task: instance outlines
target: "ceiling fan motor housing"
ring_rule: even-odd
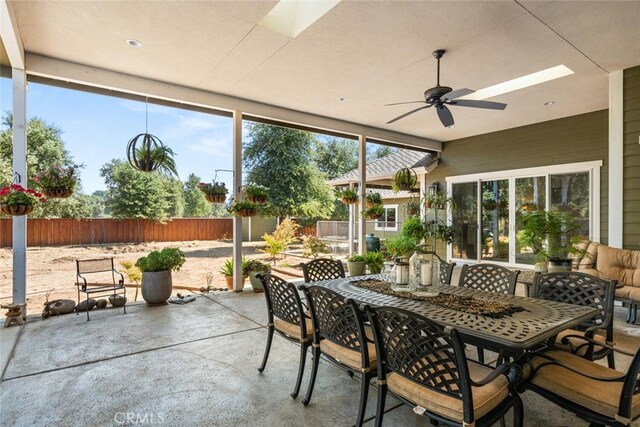
[[[438,100],[443,96],[452,91],[452,87],[442,86],[438,86],[427,89],[424,93],[424,96],[427,103],[433,103]]]

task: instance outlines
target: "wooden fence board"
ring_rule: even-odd
[[[232,235],[232,218],[183,218],[171,220],[163,224],[154,221],[134,219],[126,220],[102,219],[46,219],[36,218],[27,220],[27,246],[49,246],[114,243],[135,243],[160,241],[218,240]],[[0,218],[0,247],[12,247],[12,218]]]

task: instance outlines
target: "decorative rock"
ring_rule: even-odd
[[[74,310],[76,305],[75,301],[68,299],[61,299],[49,304],[50,315],[59,315],[72,313]]]
[[[76,311],[80,312],[83,311],[87,311],[87,304],[88,306],[88,310],[90,310],[94,308],[96,304],[96,300],[94,299],[89,299],[87,300],[82,302],[76,306]]]
[[[124,305],[126,303],[127,299],[125,296],[118,294],[117,295],[113,295],[109,296],[109,303],[114,307],[120,307]]]
[[[98,301],[97,299],[96,306],[98,308],[104,308],[106,307],[108,303],[106,299],[99,299]]]

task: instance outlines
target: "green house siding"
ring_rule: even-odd
[[[434,181],[444,184],[446,177],[460,175],[590,161],[602,160],[600,201],[601,213],[600,220],[601,242],[607,243],[608,219],[608,110],[594,112],[467,138],[445,142],[439,166],[426,176],[429,184]],[[640,202],[639,197],[636,206],[637,212]]]
[[[390,199],[383,199],[383,205],[398,205],[398,210],[397,215],[398,229],[397,231],[387,230],[375,230],[375,222],[367,219],[366,232],[368,234],[372,233],[376,236],[382,239],[397,235],[399,235],[402,229],[402,226],[406,218],[406,205],[410,199],[405,197],[404,198]]]
[[[640,250],[640,66],[624,70],[624,81],[623,98],[624,102],[623,117],[624,146],[623,195],[624,210],[623,215],[623,247],[627,249]]]
[[[277,228],[277,222],[276,218],[267,218],[257,216],[249,218],[243,218],[242,233],[242,241],[260,241],[265,233],[271,233]]]

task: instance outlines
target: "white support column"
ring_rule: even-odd
[[[242,184],[242,113],[239,111],[233,111],[233,196],[236,201],[239,196],[239,191]],[[241,292],[243,288],[242,265],[242,217],[235,215],[233,221],[233,269],[234,275],[233,280],[235,292]]]
[[[359,157],[359,208],[356,215],[359,215],[358,246],[358,254],[364,254],[366,251],[366,219],[360,215],[360,212],[364,211],[366,207],[365,194],[366,196],[366,137],[363,135],[359,135],[359,145],[358,149]]]
[[[609,172],[608,189],[609,187],[608,208],[608,244],[610,247],[623,248],[623,184],[624,151],[623,128],[623,71],[620,70],[609,73]],[[600,228],[600,223],[595,225]]]
[[[420,192],[418,196],[418,201],[420,202],[421,201],[423,196],[427,194],[427,175],[426,173],[419,175],[419,182]],[[420,203],[420,218],[425,219],[426,211],[424,205],[424,203]]]
[[[349,204],[348,207],[349,212],[348,235],[348,254],[353,256],[354,252],[355,226],[355,218],[356,220],[355,211],[355,204]],[[349,184],[349,188],[353,188],[353,184]],[[337,232],[333,234],[337,236]]]
[[[27,147],[26,126],[27,122],[26,113],[26,70],[13,68],[12,72],[13,106],[13,159],[14,181],[26,189],[28,184],[27,179]],[[13,228],[12,232],[13,244],[13,304],[26,304],[26,282],[27,216],[13,216]]]

